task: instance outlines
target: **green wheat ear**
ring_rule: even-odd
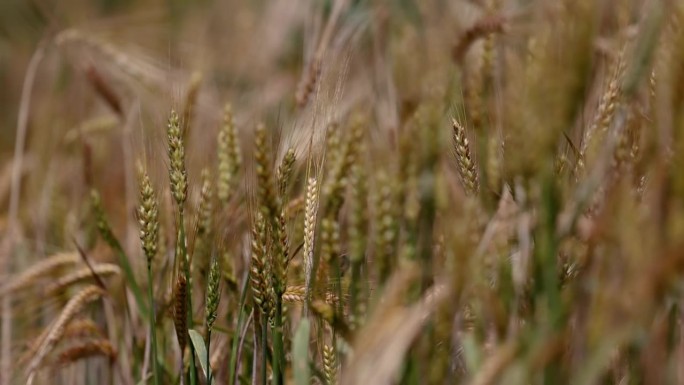
[[[282,200],[286,193],[291,181],[292,174],[294,170],[294,164],[296,160],[295,152],[293,148],[289,148],[276,172],[279,194]]]
[[[140,193],[140,205],[138,209],[139,222],[140,226],[140,237],[143,249],[147,262],[148,294],[148,298],[150,310],[149,315],[150,332],[152,340],[152,353],[154,384],[160,384],[160,378],[161,374],[158,363],[158,346],[156,330],[156,319],[154,299],[152,265],[153,260],[157,252],[158,237],[159,229],[158,211],[156,197],[147,173],[141,170]]]
[[[170,163],[169,168],[169,172],[172,195],[178,206],[181,212],[183,209],[183,205],[186,201],[188,184],[185,163],[185,152],[183,140],[179,118],[176,112],[172,110],[169,119],[167,127],[168,155]]]
[[[140,238],[142,243],[142,247],[147,260],[148,269],[151,267],[152,261],[157,252],[159,226],[157,200],[148,175],[144,173],[141,178],[140,187],[140,205],[138,210],[138,214],[140,227]]]
[[[211,267],[209,273],[206,301],[206,324],[208,332],[212,330],[217,317],[217,312],[221,294],[219,286],[220,286],[221,273],[218,260],[215,256],[213,259],[212,257]]]

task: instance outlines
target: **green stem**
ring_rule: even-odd
[[[268,317],[262,313],[263,316],[261,324],[262,342],[261,372],[261,384],[264,385],[266,384],[267,376],[268,352],[268,346],[267,341],[268,335],[267,330],[268,332]]]
[[[282,296],[277,294],[276,297],[276,305],[275,326],[273,332],[273,385],[282,385],[283,383],[282,369],[284,362],[284,358],[282,332]]]
[[[233,385],[237,383],[235,375],[237,368],[237,356],[240,340],[240,335],[244,321],[244,317],[245,313],[244,309],[246,297],[247,290],[249,282],[249,278],[244,278],[242,287],[241,292],[238,319],[234,334],[232,347],[231,352],[231,357],[229,367],[229,383]]]
[[[157,351],[157,344],[156,325],[154,305],[153,287],[153,283],[151,269],[151,267],[148,263],[148,270],[147,268],[148,278],[148,285],[149,307],[149,313],[150,331],[152,343],[152,356],[154,375],[154,385],[160,385],[160,374],[158,362]]]
[[[184,215],[183,208],[179,207],[177,222],[179,234],[178,233],[179,240],[181,263],[183,263],[184,274],[185,274],[187,281],[187,291],[186,295],[187,307],[187,325],[188,329],[192,329],[194,325],[192,301],[192,280],[190,274],[190,266],[187,249],[185,229],[184,226]],[[195,358],[195,351],[194,346],[190,343],[190,366],[189,370],[190,378],[190,385],[194,385],[198,384],[197,373]]]
[[[207,329],[206,346],[206,358],[207,380],[207,385],[211,385],[212,377],[212,372],[210,364],[210,349],[211,333],[211,329]]]

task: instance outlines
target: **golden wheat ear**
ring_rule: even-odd
[[[266,229],[264,221],[257,212],[252,231],[251,250],[251,256],[249,272],[249,276],[254,304],[263,314],[270,314],[270,309],[269,294],[268,275],[264,261],[266,257]]]
[[[118,265],[112,264],[97,264],[91,267],[87,266],[79,269],[58,279],[57,281],[47,286],[44,292],[48,295],[54,295],[68,288],[73,285],[92,279],[97,280],[97,277],[114,276],[121,276],[121,270]]]
[[[57,366],[65,366],[80,360],[100,356],[108,358],[113,361],[117,359],[118,353],[116,349],[108,339],[94,339],[78,343],[64,349],[58,353],[54,363]]]
[[[304,241],[303,252],[305,276],[306,298],[307,303],[311,299],[312,287],[311,287],[313,275],[314,259],[314,247],[315,235],[316,217],[318,209],[318,195],[317,180],[314,178],[309,178],[307,185],[306,200],[304,222]]]
[[[101,297],[105,294],[104,290],[98,286],[88,286],[82,290],[75,296],[71,298],[58,317],[52,325],[43,333],[39,339],[40,342],[34,355],[28,366],[27,371],[28,377],[27,384],[31,384],[37,371],[41,366],[44,360],[62,338],[67,325],[77,313],[81,311],[87,304]]]
[[[323,364],[326,381],[328,385],[333,385],[337,384],[337,375],[338,367],[336,355],[334,347],[330,345],[325,345],[323,348]]]
[[[453,139],[459,175],[467,194],[472,195],[477,195],[479,191],[479,179],[477,171],[477,167],[471,152],[470,145],[465,129],[456,119],[452,119],[453,133]]]
[[[51,256],[33,265],[29,268],[11,279],[6,283],[0,287],[0,298],[8,293],[21,290],[30,286],[43,276],[48,274],[55,270],[65,267],[80,263],[81,259],[78,253],[72,252],[67,253],[59,253]]]

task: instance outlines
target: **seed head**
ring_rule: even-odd
[[[176,112],[172,110],[168,123],[167,138],[168,136],[168,153],[170,164],[169,168],[170,180],[172,194],[176,202],[181,209],[187,197],[187,187],[188,185],[185,164],[184,146],[179,118]]]
[[[153,259],[157,252],[157,244],[159,228],[158,213],[158,208],[155,193],[150,182],[149,176],[144,172],[141,178],[140,195],[140,206],[138,210],[140,229],[140,238],[142,242],[142,247],[147,259],[149,269]]]
[[[211,331],[217,316],[217,311],[220,299],[220,281],[221,275],[218,260],[215,256],[212,260],[211,267],[209,273],[209,277],[207,290],[206,307],[205,311],[207,330]]]
[[[287,191],[293,171],[296,158],[294,149],[290,148],[285,155],[280,165],[277,170],[277,178],[279,193],[282,199]]]

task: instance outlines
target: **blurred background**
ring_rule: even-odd
[[[401,0],[394,2],[307,0],[245,1],[70,0],[55,2],[43,0],[5,0],[0,3],[0,162],[4,165],[0,179],[0,205],[7,208],[14,147],[20,112],[26,112],[26,156],[22,162],[25,179],[21,193],[20,216],[31,224],[42,244],[63,244],[65,234],[73,233],[78,223],[49,229],[48,218],[70,217],[67,212],[48,212],[76,208],[90,184],[103,191],[107,203],[129,210],[135,205],[134,163],[147,163],[154,178],[165,181],[164,146],[165,122],[172,107],[189,116],[188,158],[191,182],[199,176],[199,169],[213,160],[206,149],[214,144],[224,103],[231,102],[244,143],[251,143],[249,136],[257,120],[278,131],[278,159],[292,146],[301,155],[312,129],[317,136],[329,122],[347,114],[352,107],[362,106],[373,115],[377,125],[370,137],[381,138],[389,131],[389,138],[424,95],[436,94],[453,85],[455,70],[450,55],[461,21],[471,21],[487,12],[486,2],[468,1],[462,2]],[[29,85],[22,104],[22,85]],[[190,103],[194,111],[181,111]]]

